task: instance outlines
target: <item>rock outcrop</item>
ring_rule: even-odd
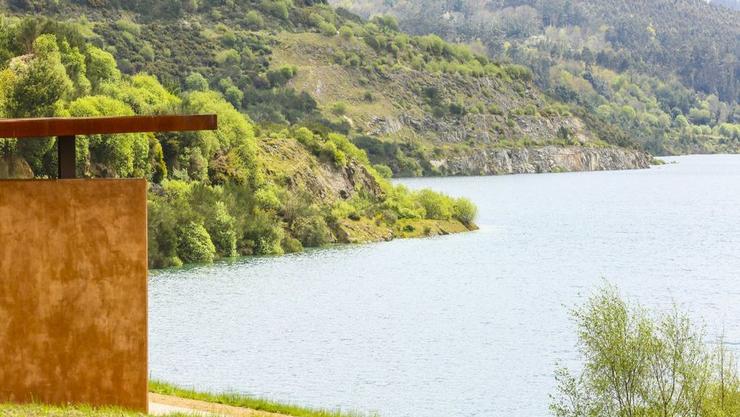
[[[338,200],[347,200],[361,191],[368,193],[376,197],[382,197],[384,193],[380,183],[364,165],[351,159],[345,166],[338,167],[335,163],[311,154],[308,150],[293,139],[285,138],[264,138],[258,142],[262,167],[268,176],[282,182],[289,188],[293,190],[304,190],[319,199],[330,202]]]
[[[564,147],[556,146],[546,146],[536,148],[502,149],[479,150],[468,154],[430,161],[443,175],[489,175],[586,171],[622,170],[629,169],[644,169],[650,166],[651,158],[649,154],[636,150],[613,147],[597,147],[593,148],[573,146]]]

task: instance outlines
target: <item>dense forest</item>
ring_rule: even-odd
[[[412,192],[387,182],[388,168],[371,166],[365,153],[353,145],[346,137],[327,128],[312,130],[304,126],[260,127],[234,107],[230,86],[218,91],[219,83],[210,84],[201,74],[189,73],[182,88],[164,86],[156,77],[143,73],[124,74],[112,53],[97,46],[90,25],[27,17],[6,17],[0,20],[0,112],[3,117],[85,116],[173,113],[216,113],[220,119],[218,131],[180,134],[138,134],[79,137],[77,144],[78,175],[84,177],[145,177],[150,181],[149,206],[149,229],[150,266],[163,267],[249,254],[280,254],[335,241],[350,242],[455,232],[474,227],[475,208],[468,200],[451,198],[429,191]],[[57,164],[53,138],[21,140],[0,139],[0,173],[4,177],[54,178]],[[253,77],[279,83],[284,71],[272,72],[256,68]]]
[[[397,17],[401,28],[417,34],[435,33],[449,40],[469,43],[473,48],[497,60],[525,65],[533,71],[535,81],[550,97],[582,106],[605,122],[617,124],[644,147],[656,154],[698,152],[737,152],[740,138],[740,84],[737,52],[740,45],[740,13],[699,0],[616,1],[608,0],[457,0],[451,1],[413,0],[334,0],[336,4],[368,17],[389,14]]]

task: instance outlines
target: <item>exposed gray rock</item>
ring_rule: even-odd
[[[651,157],[647,153],[636,150],[612,147],[595,148],[572,146],[566,147],[550,146],[535,148],[479,150],[460,156],[454,156],[430,162],[442,173],[446,175],[488,175],[585,171],[622,170],[627,169],[644,169],[650,166]]]

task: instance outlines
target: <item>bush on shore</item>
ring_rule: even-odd
[[[631,305],[622,299],[614,287],[608,286],[593,296],[582,306],[573,310],[572,315],[578,330],[579,350],[584,363],[583,370],[576,374],[564,368],[556,371],[557,391],[550,408],[556,417],[606,416],[733,417],[740,415],[740,380],[735,362],[727,347],[720,341],[715,349],[707,348],[702,332],[696,329],[687,315],[676,308],[665,314],[651,314],[640,306]]]

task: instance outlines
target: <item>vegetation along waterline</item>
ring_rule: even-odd
[[[615,287],[605,286],[583,305],[574,309],[571,314],[578,330],[579,351],[584,367],[578,374],[563,367],[556,372],[557,392],[552,398],[551,411],[556,417],[601,416],[678,416],[731,417],[740,415],[740,377],[734,356],[722,340],[711,347],[705,343],[701,330],[677,307],[667,313],[652,314],[639,305],[633,305],[621,298]]]

